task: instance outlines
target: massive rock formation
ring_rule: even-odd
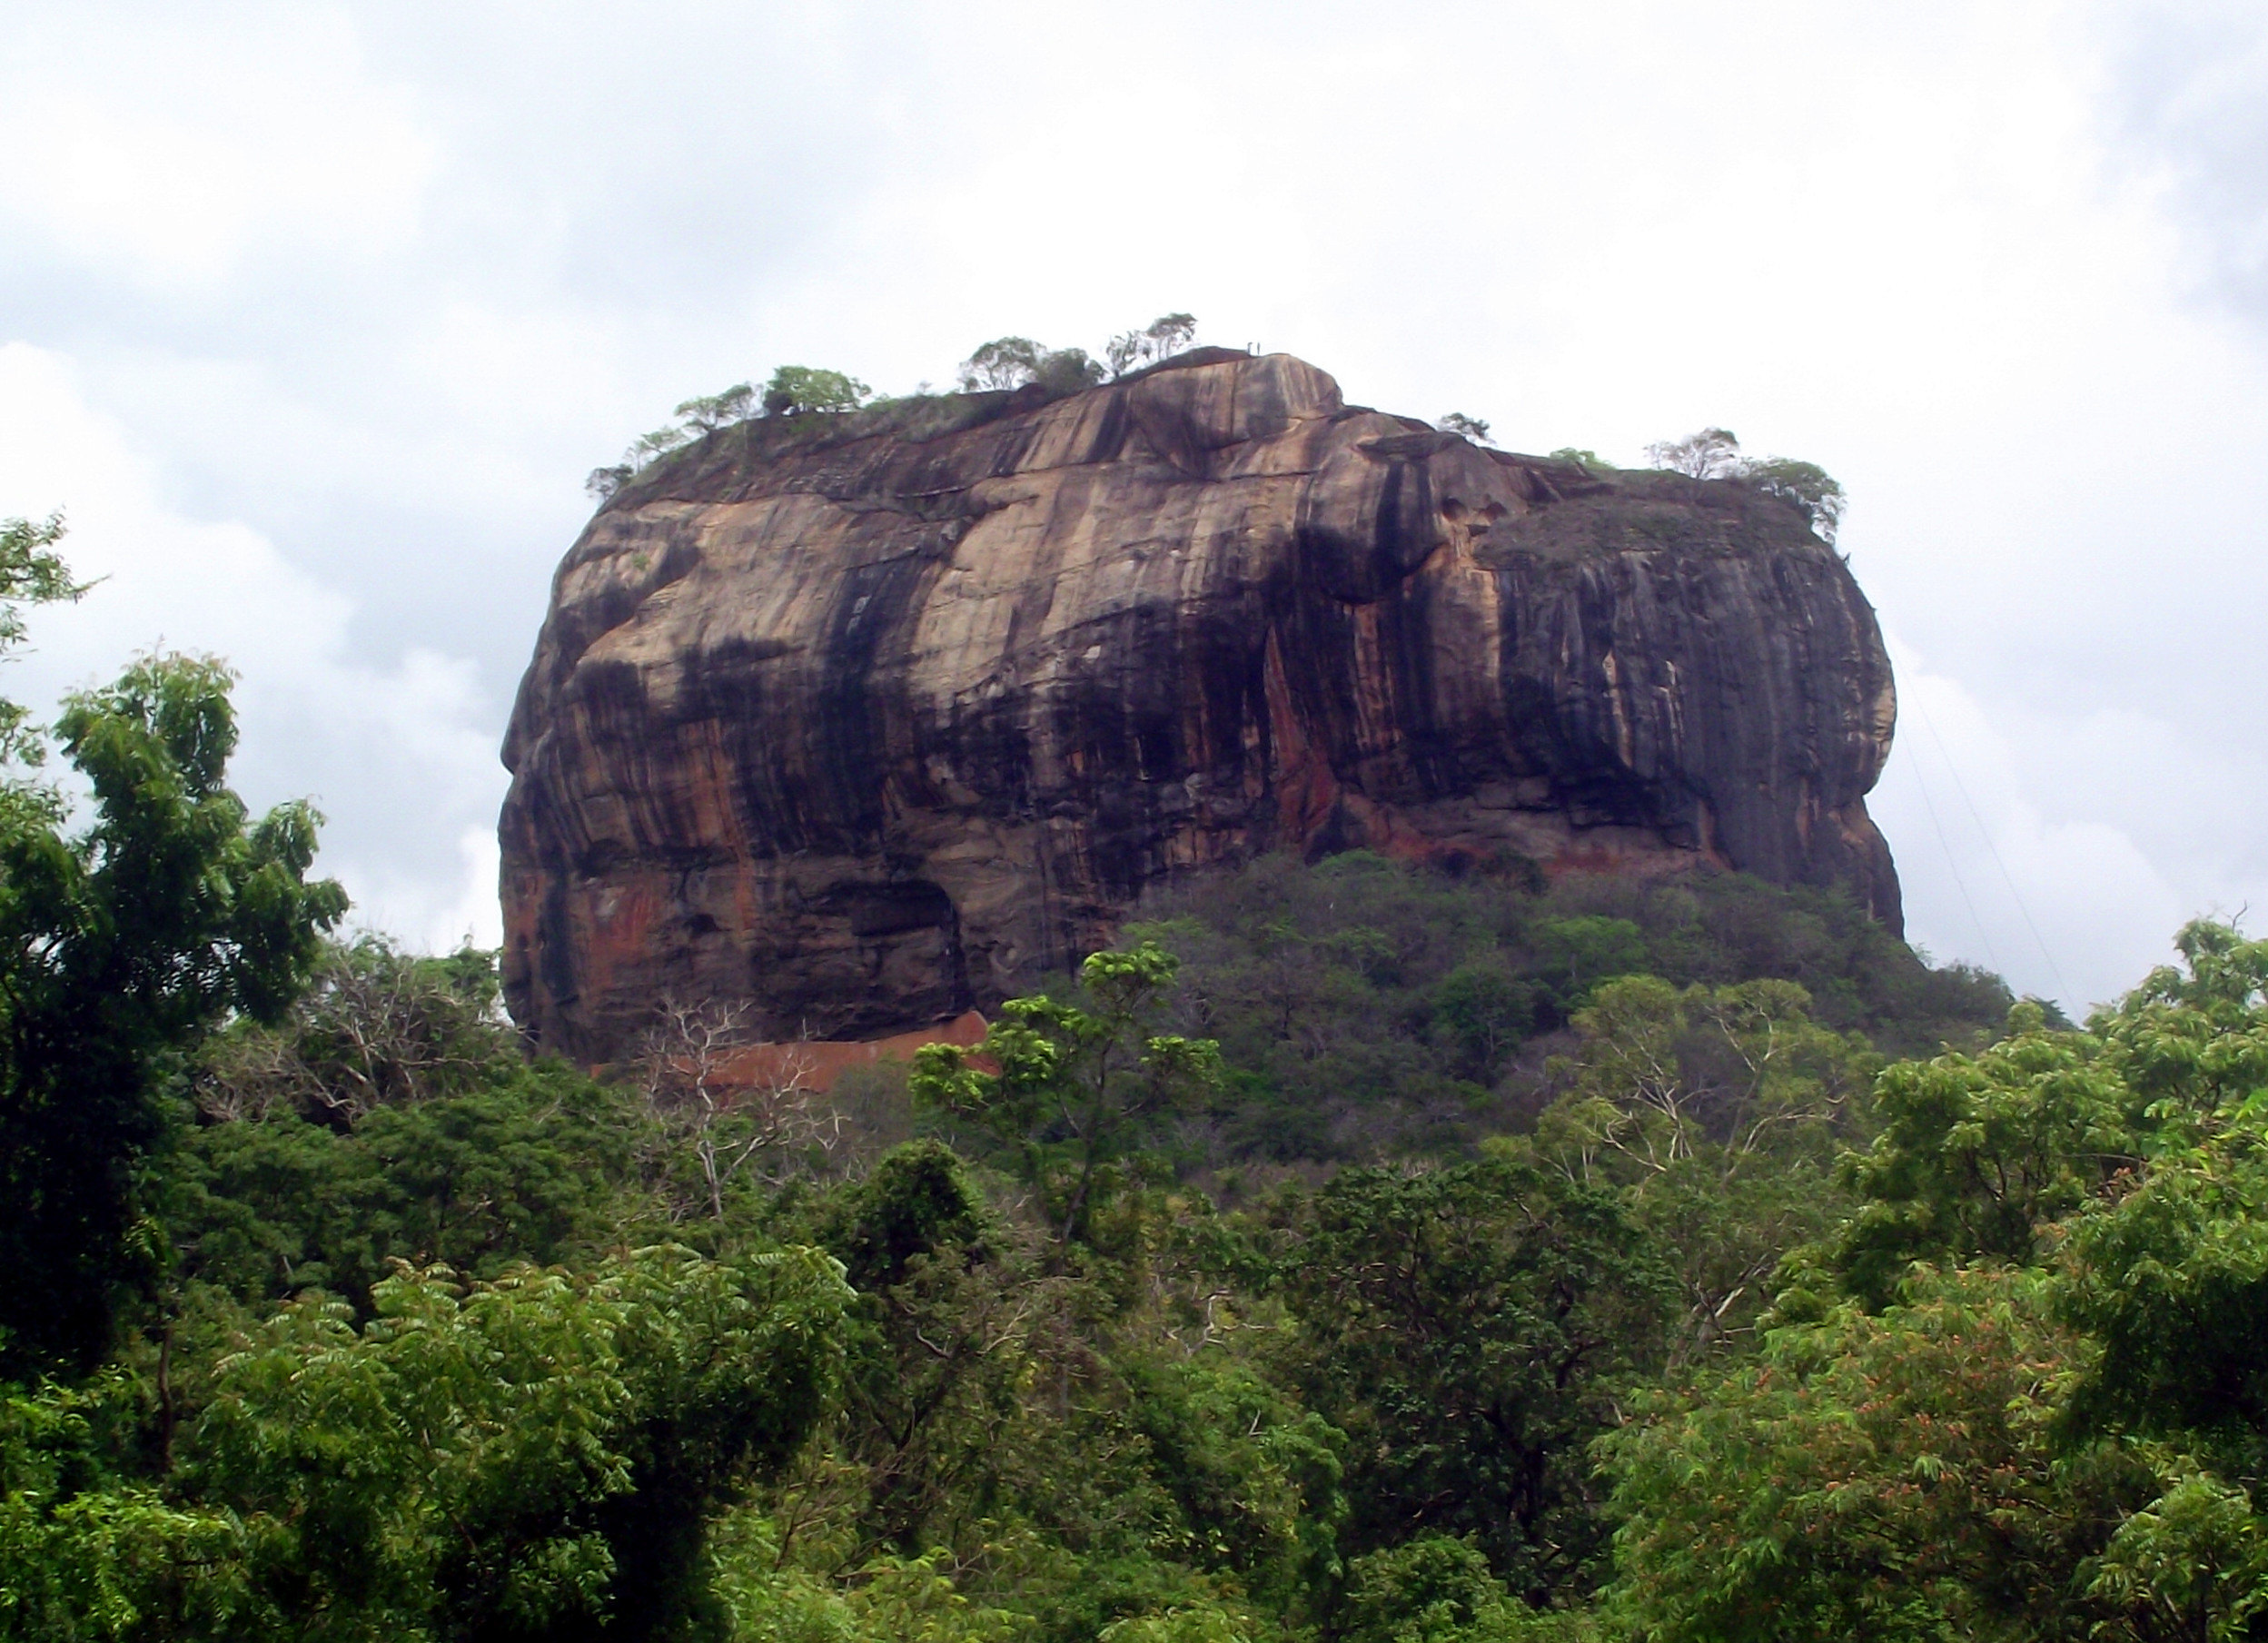
[[[759,420],[717,432],[641,475],[601,510],[565,559],[504,747],[514,778],[501,821],[508,1001],[541,1044],[589,1061],[616,1055],[664,995],[753,997],[775,1034],[838,1038],[881,1033],[991,1004],[1108,940],[1131,901],[1159,878],[1281,847],[1315,854],[1356,846],[1458,863],[1530,857],[1548,867],[1657,872],[1708,861],[1788,884],[1845,885],[1894,930],[1901,919],[1893,863],[1863,804],[1891,743],[1894,687],[1874,616],[1844,564],[1794,506],[1746,485],[1497,453],[1409,420],[1344,405],[1332,378],[1295,358],[1202,350],[1138,376],[1051,401],[1038,390],[904,401],[862,413]]]

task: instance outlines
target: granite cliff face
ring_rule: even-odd
[[[860,1037],[989,1005],[1109,940],[1125,908],[1153,880],[1272,849],[1370,848],[1458,863],[1530,856],[1549,868],[1659,872],[1711,861],[1784,883],[1841,884],[1898,930],[1897,879],[1863,802],[1890,747],[1893,679],[1873,614],[1845,566],[1793,507],[1738,482],[1619,471],[1490,451],[1409,420],[1344,405],[1332,378],[1297,359],[1203,349],[1142,375],[1050,402],[1035,390],[904,402],[863,413],[754,421],[714,434],[640,476],[600,510],[563,562],[503,753],[514,777],[501,820],[508,1002],[544,1045],[589,1061],[617,1055],[663,995],[753,997],[775,1035]]]

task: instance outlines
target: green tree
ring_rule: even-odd
[[[1604,982],[1572,1020],[1580,1047],[1549,1064],[1548,1077],[1564,1092],[1538,1123],[1537,1155],[1574,1180],[1619,1190],[1634,1218],[1655,1232],[1686,1302],[1679,1351],[1696,1355],[1746,1333],[1771,1300],[1769,1279],[1792,1247],[1827,1233],[1846,1201],[1830,1178],[1835,1151],[1850,1109],[1861,1099],[1879,1060],[1858,1035],[1834,1033],[1811,1021],[1809,995],[1791,982],[1766,981],[1679,989],[1649,975]]]
[[[0,831],[0,1187],[12,1207],[0,1226],[0,1322],[8,1362],[92,1364],[106,1345],[121,1286],[155,1256],[134,1176],[164,1128],[159,1090],[165,1063],[233,1013],[272,1021],[289,1008],[320,955],[320,933],[343,915],[346,896],[333,881],[309,881],[317,819],[306,805],[282,805],[255,822],[223,778],[237,737],[227,669],[213,659],[156,656],[134,664],[115,685],[71,698],[57,727],[62,750],[92,787],[93,821],[74,837],[64,832],[60,802],[44,789],[16,787]]]
[[[1658,1260],[1612,1197],[1503,1155],[1421,1174],[1362,1169],[1339,1174],[1290,1217],[1282,1287],[1300,1326],[1285,1370],[1310,1408],[1347,1434],[1348,1549],[1364,1553],[1426,1533],[1471,1538],[1500,1579],[1530,1602],[1580,1587],[1596,1574],[1606,1532],[1591,1496],[1587,1445],[1612,1419],[1613,1401],[1656,1355],[1669,1286]]]
[[[857,410],[873,392],[866,384],[840,371],[800,366],[778,366],[765,386],[761,404],[766,416],[789,416],[815,413],[841,413]]]
[[[2105,1065],[2118,1073],[2130,1135],[2121,1173],[2069,1222],[2065,1311],[2103,1345],[2075,1400],[2080,1419],[2093,1430],[2142,1432],[2193,1446],[2229,1478],[2254,1490],[2268,1483],[2268,942],[2244,941],[2229,926],[2197,922],[2177,938],[2185,965],[2159,969],[2114,1009],[2098,1012],[2089,1024]]]
[[[20,645],[25,635],[25,607],[76,600],[93,585],[74,581],[64,559],[54,549],[65,532],[61,514],[36,523],[20,518],[0,520],[0,657]],[[15,818],[18,807],[30,806],[33,818],[45,819],[53,805],[52,796],[22,781],[23,768],[43,764],[46,750],[45,739],[32,726],[26,707],[0,698],[0,797],[6,804],[5,817]]]
[[[719,1618],[708,1583],[705,1525],[748,1477],[777,1470],[826,1414],[834,1392],[845,1286],[823,1254],[793,1249],[720,1265],[664,1245],[612,1260],[587,1277],[529,1269],[462,1287],[444,1268],[404,1272],[377,1287],[374,1316],[358,1330],[337,1305],[314,1297],[285,1309],[220,1371],[184,1459],[184,1487],[192,1497],[237,1515],[255,1588],[314,1637],[676,1637],[709,1635]]]
[[[1188,348],[1194,340],[1197,323],[1193,316],[1183,312],[1161,316],[1144,328],[1121,333],[1112,338],[1104,351],[1104,362],[1111,377],[1117,377],[1161,361]]]
[[[1013,1146],[1025,1176],[1045,1194],[1058,1247],[1086,1238],[1106,1173],[1149,1137],[1156,1122],[1196,1107],[1214,1094],[1221,1079],[1217,1047],[1213,1042],[1158,1032],[1178,962],[1151,943],[1129,952],[1094,953],[1080,967],[1083,1006],[1040,996],[1010,1000],[974,1051],[936,1044],[918,1050],[909,1087],[916,1102],[976,1123]]]
[[[1470,961],[1447,974],[1433,992],[1432,1011],[1436,1025],[1461,1050],[1468,1074],[1484,1082],[1492,1079],[1535,1027],[1536,991],[1532,984],[1512,975],[1503,965]]]
[[[2070,1451],[2058,1440],[2064,1391],[2085,1344],[2055,1322],[2045,1278],[2006,1268],[1914,1277],[1905,1303],[1878,1317],[1847,1303],[1814,1324],[1773,1331],[1760,1355],[1687,1394],[1663,1393],[1638,1401],[1638,1419],[1603,1440],[1620,1528],[1611,1610],[1630,1634],[1667,1643],[1778,1643],[1847,1638],[1886,1639],[2222,1637],[2219,1628],[2152,1630],[2150,1607],[2109,1601],[2115,1579],[2092,1594],[2089,1580],[2132,1512],[2149,1504],[2185,1470],[2177,1458],[2114,1442]]]
[[[1648,957],[1645,932],[1632,920],[1594,914],[1541,919],[1527,938],[1546,1005],[1562,1021],[1576,1010],[1600,982],[1646,969]]]
[[[1646,452],[1649,460],[1655,466],[1703,480],[1738,477],[1746,467],[1737,435],[1723,428],[1710,427],[1683,438],[1649,444]]]
[[[2011,1010],[2008,1036],[1982,1052],[1895,1064],[1882,1073],[1873,1094],[1878,1133],[1870,1148],[1844,1161],[1843,1177],[1863,1203],[1834,1240],[1828,1263],[1849,1292],[1877,1309],[1888,1303],[1911,1262],[1966,1264],[1986,1260],[2036,1265],[2046,1227],[2075,1212],[2118,1173],[2138,1163],[2142,1141],[2129,1123],[2131,1098],[2096,1037],[2050,1029],[2039,1006],[2026,1003]]]
[[[743,381],[711,396],[698,396],[679,403],[672,412],[688,436],[698,437],[756,415],[757,402],[753,384]],[[802,371],[802,368],[782,368],[772,379],[775,384],[789,371]]]
[[[1638,1634],[1664,1639],[1986,1637],[2223,1639],[2253,1636],[2268,1606],[2268,1527],[2253,1504],[2268,1463],[2268,1126],[2260,1091],[2268,1070],[2268,946],[2201,923],[2180,935],[2184,966],[2166,966],[2080,1033],[2051,1030],[2039,1005],[2016,1006],[2006,1039],[1981,1052],[1888,1068],[1876,1087],[1882,1134],[1846,1169],[1865,1202],[1820,1262],[1794,1262],[1759,1360],[1669,1397],[1605,1447],[1619,1482],[1621,1618]]]
[[[1029,1337],[1053,1310],[1015,1268],[1006,1232],[957,1155],[938,1141],[917,1141],[896,1149],[836,1204],[823,1233],[857,1293],[850,1315],[841,1448],[861,1474],[856,1514],[858,1540],[845,1560],[856,1565],[880,1549],[918,1554],[957,1493],[973,1492],[997,1460],[996,1449],[1020,1412],[1019,1391],[1030,1373]]]
[[[491,1279],[518,1262],[585,1262],[666,1218],[645,1192],[645,1162],[656,1138],[631,1093],[599,1084],[562,1063],[524,1064],[516,1055],[468,1087],[378,1107],[344,1126],[328,1108],[311,1118],[289,1109],[194,1124],[163,1156],[162,1218],[182,1284],[217,1286],[249,1304],[282,1300],[310,1287],[326,1289],[361,1308],[396,1260],[445,1263],[470,1278]]]
[[[1835,542],[1848,500],[1843,486],[1816,464],[1793,459],[1774,457],[1745,463],[1740,475],[1759,490],[1794,504],[1805,516],[1816,534],[1830,546]]]
[[[958,380],[962,392],[1011,390],[1035,383],[1053,395],[1067,394],[1103,381],[1106,368],[1076,347],[1052,351],[1026,338],[1011,336],[998,339],[979,346],[959,368]]]

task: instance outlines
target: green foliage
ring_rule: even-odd
[[[2268,1608],[2268,1539],[2250,1495],[2206,1473],[2178,1478],[2150,1507],[2134,1512],[2120,1525],[2101,1554],[2085,1566],[2085,1595],[2093,1606],[2119,1617],[2105,1632],[2152,1638],[2196,1638],[2214,1643],[2256,1636],[2256,1618]]]
[[[768,381],[762,398],[762,410],[768,417],[820,413],[838,414],[857,410],[871,397],[872,389],[843,372],[801,366],[780,366]]]
[[[1268,1381],[1255,1367],[1216,1355],[1164,1352],[1128,1363],[1129,1427],[1143,1439],[1154,1471],[1173,1501],[1187,1538],[1182,1555],[1200,1568],[1234,1571],[1248,1592],[1280,1613],[1297,1613],[1312,1592],[1323,1589],[1336,1562],[1336,1532],[1345,1504],[1341,1493],[1342,1435]]]
[[[1104,351],[1104,362],[1111,377],[1118,377],[1164,361],[1187,349],[1194,341],[1197,323],[1193,316],[1183,312],[1163,315],[1141,330],[1132,330],[1113,337]]]
[[[1206,1124],[1184,1130],[1185,1157],[1220,1169],[1255,1162],[1467,1153],[1486,1134],[1522,1126],[1554,1098],[1544,1066],[1594,988],[1618,975],[1651,973],[1680,986],[1788,979],[1805,989],[1810,1020],[1840,1033],[1861,1032],[1886,1054],[1973,1044],[2006,1018],[2010,996],[1996,978],[1958,966],[1934,971],[1840,895],[1780,889],[1738,875],[1699,875],[1671,884],[1568,877],[1545,886],[1516,862],[1456,876],[1354,851],[1310,866],[1278,856],[1153,899],[1125,938],[1158,941],[1181,955],[1174,1024],[1220,1043],[1228,1081]],[[1534,1002],[1522,1020],[1521,991]]]
[[[2050,1031],[2038,1007],[2018,1007],[2007,1039],[1981,1053],[1888,1068],[1877,1086],[1884,1133],[1847,1171],[1864,1202],[1820,1259],[1794,1262],[1777,1330],[1757,1361],[1645,1407],[1646,1419],[1605,1444],[1624,1514],[1614,1608],[1633,1631],[1660,1638],[1973,1636],[2231,1638],[2253,1635],[2268,1597],[2268,1532],[2253,1502],[2268,1460],[2268,1142],[2258,1094],[2268,1014],[2268,948],[2214,925],[2192,925],[2179,940],[2187,968],[2165,968],[2080,1033]]]
[[[233,1014],[272,1020],[289,1007],[319,956],[318,933],[342,916],[346,899],[335,882],[308,880],[317,819],[305,805],[284,805],[254,822],[223,778],[237,737],[226,669],[212,659],[160,656],[134,663],[114,685],[71,698],[57,727],[62,749],[92,787],[94,816],[85,831],[69,837],[38,805],[15,807],[0,825],[0,1189],[13,1208],[0,1228],[0,1351],[11,1361],[91,1364],[106,1345],[119,1287],[136,1267],[132,1250],[154,1253],[133,1175],[164,1131],[158,1086],[163,1061]]]
[[[610,500],[649,465],[718,431],[758,416],[780,417],[813,413],[840,413],[857,410],[870,401],[873,390],[844,372],[804,366],[779,366],[759,394],[751,382],[738,382],[713,395],[694,397],[679,403],[671,413],[675,421],[634,440],[618,463],[592,470],[586,480],[586,490],[602,503]]]
[[[328,1289],[360,1305],[395,1259],[441,1262],[476,1278],[494,1277],[514,1263],[588,1260],[649,1216],[639,1195],[650,1130],[632,1100],[557,1064],[506,1065],[475,1085],[414,1103],[380,1107],[348,1129],[284,1111],[191,1129],[169,1156],[163,1222],[184,1280],[219,1286],[246,1303],[282,1300],[307,1287]]]
[[[12,1401],[0,1447],[8,1506],[0,1516],[0,1566],[38,1574],[10,1584],[18,1636],[520,1638],[619,1637],[718,1635],[719,1612],[708,1583],[705,1523],[748,1472],[777,1469],[826,1411],[835,1371],[844,1288],[823,1256],[795,1249],[722,1266],[660,1246],[608,1261],[585,1278],[528,1268],[466,1287],[444,1268],[405,1269],[376,1288],[373,1316],[358,1329],[341,1305],[313,1296],[285,1307],[219,1363],[166,1492],[98,1476],[86,1396],[53,1391]],[[79,1630],[43,1629],[57,1615]]]
[[[2114,1009],[2098,1013],[2088,1026],[2122,1083],[2137,1159],[2070,1224],[2066,1313],[2102,1342],[2102,1353],[2074,1400],[2078,1420],[2095,1430],[2135,1430],[2190,1444],[2224,1473],[2254,1489],[2268,1480],[2268,943],[2243,941],[2230,927],[2199,922],[2184,930],[2178,942],[2188,967],[2159,969]]]
[[[1009,336],[980,345],[959,368],[958,383],[964,392],[1011,390],[1035,384],[1055,398],[1104,381],[1106,368],[1076,347],[1052,351],[1026,338]]]
[[[1845,489],[1817,464],[1788,458],[1751,459],[1741,454],[1738,437],[1722,428],[1708,428],[1681,439],[1649,445],[1646,454],[1654,466],[1703,480],[1738,480],[1796,506],[1822,540],[1832,546],[1848,501]]]
[[[1545,1005],[1560,1020],[1566,1020],[1585,1002],[1593,987],[1612,977],[1638,974],[1647,967],[1649,952],[1644,930],[1628,918],[1587,915],[1570,917],[1544,918],[1537,922],[1529,938]]]
[[[64,559],[54,549],[65,532],[61,514],[35,523],[21,518],[0,520],[0,656],[20,645],[25,635],[24,607],[78,600],[92,585],[74,581]],[[0,699],[0,766],[37,766],[45,761],[45,740],[30,727],[28,711],[20,704]],[[18,804],[26,797],[19,784],[12,797]]]
[[[114,1476],[102,1435],[124,1401],[116,1377],[106,1377],[78,1388],[42,1387],[0,1397],[0,1638],[56,1643],[153,1636],[223,1637],[252,1635],[278,1617],[256,1599],[242,1559],[243,1525],[224,1509],[178,1504],[159,1489]]]
[[[1857,1034],[1838,1034],[1811,1021],[1808,995],[1791,983],[1768,981],[1679,990],[1651,976],[1632,976],[1603,984],[1573,1021],[1580,1049],[1550,1064],[1550,1083],[1563,1092],[1539,1121],[1533,1152],[1572,1180],[1620,1187],[1626,1206],[1665,1251],[1686,1305],[1675,1351],[1685,1357],[1716,1350],[1750,1330],[1771,1297],[1768,1282],[1789,1249],[1827,1233],[1847,1202],[1832,1183],[1833,1154],[1879,1061]]]
[[[1842,516],[1847,506],[1847,495],[1841,484],[1816,464],[1793,459],[1777,457],[1747,462],[1740,476],[1759,490],[1794,504],[1804,515],[1815,533],[1830,545],[1835,542]]]
[[[1511,974],[1503,964],[1484,961],[1468,961],[1450,972],[1432,991],[1431,1010],[1437,1027],[1462,1052],[1461,1070],[1480,1082],[1492,1079],[1533,1029],[1538,1009],[1538,988],[1533,983]]]
[[[1586,1444],[1611,1420],[1612,1400],[1658,1353],[1669,1282],[1658,1261],[1611,1196],[1502,1156],[1419,1174],[1359,1169],[1340,1173],[1300,1208],[1281,1282],[1301,1330],[1286,1371],[1310,1407],[1348,1435],[1349,1547],[1366,1552],[1430,1532],[1471,1538],[1499,1578],[1530,1599],[1581,1586],[1604,1549],[1591,1500]]]
[[[698,1183],[656,1089],[527,1062],[496,1010],[492,957],[307,940],[281,996],[177,965],[113,983],[150,1043],[134,1242],[106,1259],[152,1294],[92,1376],[0,1388],[0,1638],[689,1638],[1401,1643],[1490,1639],[2232,1639],[2268,1624],[2268,947],[2209,924],[2182,933],[2182,959],[2077,1033],[1973,972],[1928,970],[1841,900],[1720,876],[1664,885],[1539,880],[1511,861],[1454,876],[1353,854],[1312,867],[1272,861],[1209,883],[1057,994],[1011,1001],[977,1049],[926,1051],[902,1100],[888,1078],[845,1102],[874,1127],[817,1171],[753,1168]],[[178,830],[167,822],[85,853],[92,872]],[[716,1116],[745,1140],[764,1113],[717,1086]],[[1245,1147],[1300,1163],[1221,1164],[1235,1125]],[[1938,1054],[1877,1071],[1883,1051],[1918,1040]],[[703,1079],[682,1034],[661,1061]],[[1332,1169],[1327,1150],[1399,1162]]]
[[[872,1174],[839,1197],[823,1233],[857,1290],[848,1338],[847,1397],[838,1431],[844,1459],[863,1470],[863,1499],[852,1510],[860,1544],[851,1559],[887,1549],[917,1555],[955,1497],[992,1463],[991,1450],[1018,1417],[1018,1385],[1028,1370],[1033,1330],[1060,1293],[1019,1282],[991,1205],[959,1158],[941,1143],[926,1140],[897,1148],[879,1162]]]
[[[1459,436],[1477,444],[1486,445],[1491,443],[1490,424],[1486,421],[1461,412],[1453,411],[1441,416],[1435,424],[1441,431]]]
[[[2119,1620],[2089,1599],[2082,1575],[2103,1555],[2127,1513],[2150,1502],[2164,1482],[2147,1452],[2110,1445],[2064,1457],[2055,1440],[2061,1395],[2082,1344],[2054,1324],[2042,1279],[2006,1269],[1914,1279],[1906,1303],[1879,1317],[1846,1305],[1813,1325],[1774,1332],[1760,1356],[1685,1396],[1663,1395],[1639,1404],[1641,1418],[1602,1445],[1616,1477],[1619,1578],[1610,1602],[1633,1634],[1670,1643],[1812,1638],[2078,1638]]]
[[[1864,1204],[1837,1236],[1831,1262],[1849,1292],[1877,1308],[1888,1303],[1910,1262],[1995,1261],[2035,1265],[2045,1227],[2074,1212],[2135,1158],[2136,1138],[2124,1123],[2125,1093],[2092,1037],[2050,1031],[2038,1006],[2025,1003],[2011,1011],[2008,1037],[1974,1055],[1956,1054],[1887,1068],[1875,1089],[1878,1134],[1869,1151],[1847,1160],[1843,1175]]]
[[[462,1636],[505,1623],[520,1631],[556,1635],[569,1618],[608,1613],[617,1636],[668,1636],[698,1611],[703,1519],[744,1464],[777,1466],[825,1410],[842,1291],[822,1260],[800,1251],[723,1268],[665,1246],[609,1262],[587,1280],[528,1270],[461,1292],[443,1269],[408,1272],[378,1286],[375,1317],[358,1333],[333,1305],[306,1301],[285,1310],[245,1353],[223,1363],[186,1466],[199,1493],[242,1513],[258,1582],[298,1608],[337,1608],[396,1635]]]
[[[726,1514],[715,1532],[716,1594],[728,1619],[732,1643],[1024,1643],[1036,1629],[1030,1615],[978,1602],[962,1593],[943,1569],[947,1560],[940,1551],[912,1558],[877,1557],[860,1566],[849,1580],[837,1582],[788,1561],[777,1521],[752,1509]]]
[[[1498,1634],[1508,1628],[1512,1603],[1502,1584],[1491,1574],[1487,1558],[1469,1541],[1429,1533],[1352,1560],[1332,1635],[1345,1643],[1442,1643]]]
[[[1045,1193],[1059,1244],[1091,1240],[1097,1185],[1108,1185],[1104,1171],[1144,1138],[1144,1126],[1194,1107],[1212,1094],[1220,1080],[1217,1048],[1212,1042],[1156,1032],[1178,961],[1152,943],[1128,953],[1096,953],[1083,964],[1079,976],[1087,1008],[1041,997],[1008,1001],[975,1051],[937,1044],[918,1051],[910,1087],[916,1101],[980,1124],[1015,1147],[1024,1176]]]

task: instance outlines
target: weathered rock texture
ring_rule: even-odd
[[[1203,350],[1140,376],[1050,402],[1035,391],[903,402],[866,413],[757,421],[713,435],[643,475],[599,512],[564,561],[504,748],[514,777],[501,823],[510,1006],[544,1044],[591,1061],[616,1054],[664,995],[753,996],[776,1036],[858,1037],[989,1005],[1106,941],[1134,897],[1160,877],[1281,847],[1313,853],[1362,845],[1405,856],[1653,873],[1708,860],[1784,883],[1845,885],[1894,930],[1901,921],[1894,866],[1863,805],[1891,743],[1893,680],[1873,614],[1843,563],[1792,506],[1739,483],[1619,471],[1487,450],[1411,421],[1344,405],[1332,378],[1294,358]]]

